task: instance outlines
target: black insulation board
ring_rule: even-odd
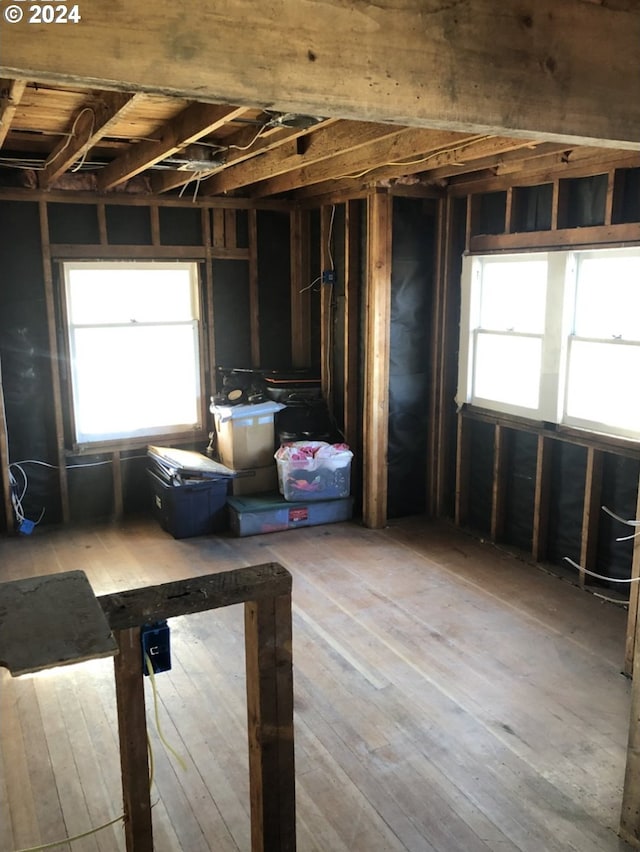
[[[165,207],[159,206],[159,231],[161,244],[168,245],[201,246],[203,238],[202,227],[202,212],[200,208]]]
[[[249,289],[249,262],[240,260],[214,259],[212,263],[213,275],[213,301],[215,348],[215,359],[217,364],[246,368],[251,368],[251,339]]]
[[[468,520],[469,526],[481,532],[490,532],[491,528],[493,481],[494,447],[494,425],[480,421],[469,420],[467,424],[469,431],[470,452],[469,467],[469,501]]]
[[[423,513],[426,505],[426,484],[428,428],[429,357],[433,268],[434,219],[425,209],[425,202],[420,199],[395,197],[393,204],[389,389],[388,468],[388,498],[387,513],[390,518]]]
[[[109,245],[152,245],[150,208],[142,206],[112,205],[106,205],[105,214]]]
[[[292,366],[291,343],[291,305],[290,282],[291,278],[290,259],[290,217],[288,212],[274,211],[257,211],[257,227],[260,334],[260,366],[267,369],[288,369]]]
[[[619,183],[617,190],[621,200],[614,211],[613,221],[615,224],[627,222],[636,222],[640,221],[640,168],[616,170],[616,178]]]
[[[531,551],[533,538],[533,523],[537,461],[537,435],[517,430],[512,430],[509,434],[509,452],[505,485],[506,489],[504,539],[509,543],[525,551]]]
[[[543,230],[550,230],[552,221],[553,191],[553,184],[549,183],[536,186],[514,188],[514,216],[513,231],[518,232],[527,232]]]
[[[86,204],[74,204],[56,203],[48,206],[49,237],[51,243],[70,244],[99,244],[100,240],[97,210],[96,205]]]
[[[635,519],[640,468],[640,461],[608,454],[604,456],[601,503],[616,514],[625,519]],[[628,579],[631,575],[633,552],[633,540],[617,542],[616,538],[628,536],[638,529],[620,523],[601,510],[599,518],[597,564],[596,572],[617,579]],[[628,585],[615,583],[613,586],[623,593],[628,593]]]
[[[236,244],[238,248],[248,248],[249,244],[249,222],[248,211],[243,209],[238,209],[236,212]]]
[[[476,215],[473,218],[473,235],[482,234],[500,234],[504,232],[505,228],[506,202],[506,192],[501,191],[486,193],[479,195],[475,198],[473,203],[477,205]]]
[[[560,227],[579,227],[604,225],[608,180],[608,176],[604,174],[589,177],[568,179],[561,182],[561,191],[566,192],[566,221],[560,223]]]
[[[319,280],[321,272],[321,227],[319,210],[311,210],[309,218],[309,242],[310,246],[309,259],[309,281],[303,281],[303,287],[311,287],[310,314],[311,335],[310,339],[311,349],[311,367],[319,376],[321,360],[321,286]]]
[[[0,357],[2,361],[3,379],[10,459],[15,462],[27,459],[36,459],[55,464],[57,457],[49,343],[41,252],[39,211],[36,203],[4,201],[0,203],[0,268],[2,272],[2,285],[0,289]],[[58,521],[61,516],[60,502],[56,471],[42,466],[29,464],[24,466],[29,485],[22,504],[28,519],[36,520],[44,507],[47,520]]]
[[[563,564],[564,557],[569,557],[576,562],[580,561],[583,508],[584,504],[584,489],[586,470],[587,450],[583,447],[554,440],[552,455],[552,473],[549,508],[548,543],[548,558],[551,563]]]

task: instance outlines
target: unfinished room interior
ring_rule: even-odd
[[[0,852],[55,848],[92,852],[607,852],[640,849],[640,695],[638,623],[640,564],[640,4],[637,0],[291,0],[213,3],[4,2],[0,24]]]

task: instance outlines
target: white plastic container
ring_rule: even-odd
[[[278,470],[278,481],[280,493],[290,502],[338,499],[350,496],[350,471],[353,454],[346,445],[333,445],[319,441],[300,441],[281,446],[275,454]]]
[[[216,433],[218,454],[222,463],[233,470],[239,470],[261,468],[272,464],[275,440],[274,414],[286,406],[279,403],[269,401],[252,405],[224,406],[211,405],[210,410],[214,416],[214,425]]]

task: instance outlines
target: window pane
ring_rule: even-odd
[[[538,338],[528,338],[506,335],[496,335],[481,333],[477,335],[474,383],[474,397],[500,402],[519,407],[538,409],[539,399],[542,341]]]
[[[640,429],[640,418],[635,379],[640,375],[640,346],[611,343],[595,343],[573,340],[570,347],[566,412],[568,416],[638,433]]]
[[[542,333],[545,325],[545,313],[547,266],[546,260],[484,261],[482,265],[482,280],[480,318],[480,328],[496,330],[512,330],[531,333]]]
[[[182,326],[76,329],[74,339],[73,365],[76,429],[78,441],[133,435],[172,426],[197,424],[199,417],[199,387],[197,343],[195,323]]]
[[[609,255],[605,252],[603,257],[596,258],[592,257],[580,258],[578,268],[575,323],[574,329],[577,336],[609,338],[618,337],[633,340],[640,340],[640,253],[636,256],[622,255],[617,257]]]
[[[106,268],[68,268],[69,306],[69,321],[75,325],[100,325],[136,322],[188,321],[194,317],[192,290],[192,265],[177,265],[171,268],[135,268],[122,264],[115,264]]]

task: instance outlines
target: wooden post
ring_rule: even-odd
[[[153,852],[153,844],[147,739],[140,631],[139,626],[114,632],[119,652],[114,658],[114,665],[124,809],[125,815],[125,835],[127,852]]]
[[[387,518],[388,471],[387,467],[389,398],[388,393],[390,334],[392,226],[392,196],[383,192],[374,192],[368,198],[368,236],[365,374],[363,446],[363,520],[366,526],[375,529],[384,528]]]
[[[292,364],[296,369],[310,367],[311,357],[310,334],[310,307],[311,303],[309,285],[309,213],[298,208],[291,212],[290,217],[291,299]]]
[[[534,505],[533,529],[532,540],[532,556],[535,561],[539,562],[545,559],[547,552],[549,510],[549,503],[551,480],[552,445],[551,440],[543,435],[538,435]]]
[[[588,451],[585,481],[585,490],[583,512],[580,564],[583,569],[594,570],[596,563],[601,494],[603,461],[603,452],[590,447]],[[585,586],[586,578],[585,571],[581,570],[579,579],[581,587]]]
[[[333,373],[333,326],[332,304],[333,294],[333,286],[323,282],[321,277],[320,285],[321,367],[321,383],[323,396],[332,412],[334,408],[332,375]],[[333,207],[323,206],[320,212],[320,275],[334,268],[332,260],[332,233],[335,210],[335,204]]]
[[[456,471],[455,514],[455,522],[457,526],[463,526],[467,523],[469,510],[469,487],[470,465],[470,426],[463,414],[459,412],[457,424]]]
[[[494,434],[494,454],[492,500],[491,531],[491,541],[498,541],[504,536],[504,531],[506,504],[506,476],[510,434],[507,429],[499,424],[496,424]]]
[[[348,201],[345,206],[345,247],[344,358],[344,432],[346,440],[355,452],[360,455],[358,420],[359,413],[358,398],[358,385],[359,381],[358,368],[359,359],[360,285],[360,222],[359,218],[360,208],[360,201]]]
[[[245,603],[245,631],[251,820],[251,852],[294,852],[296,845],[292,650],[291,595],[288,594]]]
[[[631,578],[637,580],[630,584],[629,607],[628,612],[624,673],[632,677],[634,670],[633,664],[638,626],[638,609],[640,590],[640,582],[636,579],[640,577],[640,535],[634,539]],[[635,518],[640,520],[640,482],[639,480]]]

